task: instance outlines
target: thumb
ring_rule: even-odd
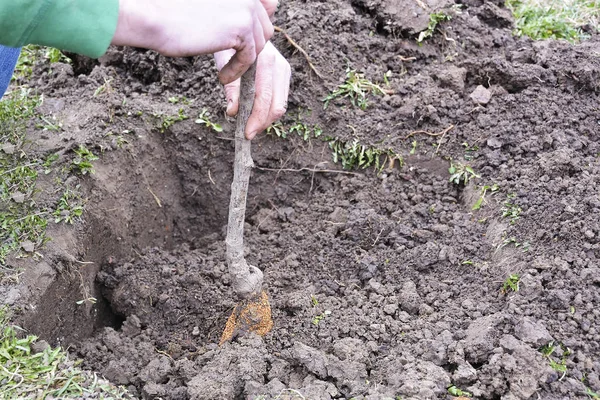
[[[273,17],[273,15],[277,9],[279,4],[279,0],[260,0],[263,6],[267,12],[269,16],[269,17]]]
[[[225,85],[225,93],[227,101],[227,115],[233,117],[238,113],[239,104],[240,88],[240,79],[237,80],[229,84]]]

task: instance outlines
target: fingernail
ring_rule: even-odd
[[[233,101],[230,99],[229,98],[226,111],[228,115],[231,115],[231,113],[233,106]]]
[[[246,137],[248,140],[252,140],[256,135],[257,132],[255,131],[250,132],[246,133]]]

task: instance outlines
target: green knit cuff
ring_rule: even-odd
[[[36,44],[54,47],[95,58],[102,56],[108,48],[116,30],[119,11],[119,0],[45,0],[35,18],[24,33],[20,44]]]

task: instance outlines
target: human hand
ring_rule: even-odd
[[[111,44],[145,48],[155,50],[166,56],[190,56],[214,53],[232,48],[235,54],[230,58],[228,63],[220,69],[219,78],[223,84],[228,84],[236,80],[255,62],[265,45],[275,32],[270,19],[277,6],[277,0],[120,0],[118,25]]]
[[[255,84],[256,92],[252,112],[246,125],[246,138],[250,140],[254,138],[256,134],[264,130],[274,122],[283,116],[286,111],[291,75],[291,67],[287,61],[269,41],[258,57]],[[233,82],[225,85],[225,90],[227,101],[227,115],[234,116],[238,113],[240,90],[240,80],[238,79]],[[227,50],[215,54],[216,63],[219,70],[224,67],[232,56],[235,51]]]

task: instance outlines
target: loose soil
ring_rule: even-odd
[[[103,152],[94,175],[81,180],[88,200],[83,222],[74,229],[53,224],[43,261],[15,260],[26,269],[19,287],[1,287],[7,303],[21,307],[19,322],[49,342],[66,345],[90,367],[143,399],[186,399],[299,398],[316,399],[447,399],[451,384],[482,399],[586,399],[586,390],[600,391],[600,265],[600,193],[600,36],[578,45],[513,38],[511,14],[497,1],[465,0],[459,13],[450,1],[430,0],[403,7],[391,1],[341,0],[314,2],[283,1],[276,22],[307,51],[324,79],[315,76],[304,58],[278,33],[273,41],[293,66],[293,82],[286,127],[298,119],[322,127],[324,136],[396,151],[406,164],[386,162],[382,169],[344,171],[332,161],[329,145],[320,138],[262,136],[253,142],[255,165],[249,194],[246,232],[247,260],[263,269],[276,327],[263,339],[251,336],[217,347],[218,339],[235,302],[225,262],[224,231],[233,166],[232,120],[224,118],[224,99],[211,59],[204,57],[173,60],[146,51],[114,49],[97,62],[77,57],[72,65],[36,66],[36,84],[46,98],[43,111],[60,117],[65,127],[61,133],[30,132],[39,153],[67,152],[82,142]],[[340,98],[323,110],[323,98],[344,81],[346,67],[362,71],[373,82],[382,82],[385,72],[391,71],[388,96],[371,96],[364,112]],[[427,27],[429,11],[449,10],[454,18],[420,46],[414,34]],[[449,182],[449,162],[469,164],[479,176],[461,186]],[[226,129],[219,135],[193,121],[203,107]],[[160,130],[164,115],[177,115],[180,107],[191,118]],[[487,193],[481,209],[472,210],[484,185],[500,187]],[[510,274],[520,275],[519,291],[502,288]],[[193,104],[167,102],[173,96],[186,96]],[[539,350],[552,342],[556,348],[548,358]],[[98,303],[75,304],[87,295],[98,299]],[[129,142],[120,147],[115,138],[119,133]]]

